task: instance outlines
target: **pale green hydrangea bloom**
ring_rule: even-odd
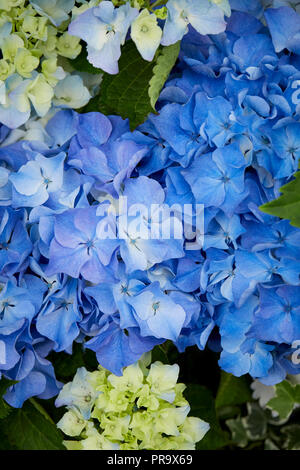
[[[1,82],[0,109],[0,113],[1,121],[11,128],[15,128],[20,126],[30,118],[31,108],[31,104],[32,104],[38,116],[45,116],[50,109],[54,94],[53,89],[47,82],[43,75],[36,72],[35,71],[32,79],[24,79],[18,74],[9,75],[9,78]]]
[[[53,104],[58,107],[76,109],[83,107],[89,100],[91,95],[88,90],[84,85],[83,81],[81,77],[77,75],[69,75],[62,80],[58,82],[54,89],[54,95]]]
[[[14,63],[15,58],[19,49],[23,49],[25,44],[23,40],[16,34],[11,34],[3,40],[2,47],[2,54],[4,59],[12,63]]]
[[[13,8],[20,6],[21,6],[24,4],[24,0],[0,0],[0,10],[3,10],[8,12]]]
[[[15,70],[15,66],[16,65],[12,64],[4,59],[1,59],[0,62],[0,80],[4,81],[7,77],[13,74]]]
[[[60,55],[67,58],[74,59],[80,54],[81,50],[80,39],[76,37],[72,36],[66,32],[58,38],[57,45],[57,50]]]
[[[39,59],[33,55],[30,51],[24,48],[19,48],[16,53],[14,63],[16,72],[20,75],[25,78],[31,78],[31,73],[36,69],[39,64]]]
[[[42,64],[42,72],[47,81],[51,86],[55,87],[56,85],[59,81],[64,79],[67,75],[63,68],[59,66],[58,68],[57,63],[57,59],[58,58],[55,57],[44,60]]]
[[[152,61],[154,57],[156,51],[160,44],[161,39],[162,35],[162,31],[157,22],[157,18],[155,14],[151,14],[147,9],[143,9],[138,16],[131,25],[131,38],[135,43],[138,50],[143,58],[148,61]]]
[[[75,0],[33,0],[29,2],[25,0],[0,0],[0,44],[2,55],[0,62],[0,80],[2,84],[1,90],[2,96],[0,104],[0,121],[12,129],[22,126],[33,115],[31,111],[31,103],[38,117],[44,117],[52,106],[64,107],[76,109],[86,105],[97,88],[101,80],[101,76],[97,77],[99,81],[89,86],[88,77],[83,78],[70,66],[66,63],[68,59],[75,59],[81,52],[80,39],[68,34],[67,29],[72,17]],[[100,0],[92,0],[88,2],[81,2],[83,7],[85,3],[90,7],[98,4]]]
[[[186,388],[184,384],[177,383],[179,372],[178,365],[165,365],[160,362],[155,362],[149,366],[147,355],[135,364],[124,368],[122,376],[115,376],[100,366],[98,370],[92,373],[83,368],[78,370],[72,383],[65,384],[56,401],[57,406],[66,405],[68,410],[57,425],[66,435],[77,439],[63,441],[68,450],[135,450],[141,449],[156,450],[195,450],[195,444],[203,438],[209,428],[209,424],[196,417],[189,417],[190,406],[182,394]]]
[[[53,88],[48,84],[46,78],[41,74],[37,74],[34,80],[30,81],[26,89],[27,96],[30,100],[39,116],[43,116],[47,114],[51,106],[51,101],[54,95]]]
[[[47,41],[48,36],[48,32],[47,25],[48,21],[47,18],[34,16],[34,14],[30,14],[29,12],[25,12],[23,19],[22,30],[24,34],[28,37],[39,40],[43,41]]]
[[[64,432],[67,432],[69,436],[75,437],[76,436],[80,435],[84,428],[88,425],[88,421],[83,418],[79,411],[78,412],[76,408],[73,408],[66,412],[60,421],[59,424],[60,429]]]

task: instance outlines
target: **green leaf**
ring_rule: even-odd
[[[243,422],[241,417],[239,417],[236,419],[227,420],[226,423],[231,432],[232,438],[232,442],[236,444],[239,447],[243,448],[247,446],[248,442],[248,436]]]
[[[18,449],[21,450],[63,450],[64,448],[62,443],[63,437],[57,427],[48,420],[31,404],[27,402],[22,409],[15,410],[5,421],[5,427],[3,429],[10,443]]]
[[[115,75],[104,74],[100,89],[99,102],[99,111],[105,114],[116,114],[124,118],[129,118],[131,130],[143,122],[152,110],[150,99],[148,93],[149,83],[153,73],[154,62],[148,62],[143,60],[136,48],[135,44],[130,40],[125,43],[119,63],[119,73]]]
[[[284,447],[289,450],[300,450],[300,425],[298,424],[292,424],[286,426],[282,428],[282,432],[286,437],[286,439],[284,443]]]
[[[247,403],[248,416],[242,418],[242,422],[244,427],[246,431],[247,436],[251,441],[264,440],[266,436],[268,423],[266,414],[256,401],[251,403]]]
[[[5,401],[3,398],[2,398],[8,388],[12,385],[16,383],[15,381],[12,381],[2,377],[0,381],[0,419],[4,419],[8,416],[12,409]]]
[[[264,450],[280,450],[280,449],[271,439],[267,438],[265,441],[264,446]]]
[[[155,110],[155,105],[159,97],[161,91],[171,71],[175,64],[179,54],[180,48],[180,41],[172,45],[162,48],[161,52],[157,59],[157,62],[153,69],[153,75],[150,81],[148,91],[152,108]]]
[[[222,370],[221,378],[217,394],[216,401],[216,407],[218,414],[222,407],[240,405],[249,401],[252,399],[251,391],[244,376],[239,378],[227,373]]]
[[[271,215],[290,220],[291,225],[295,226],[300,228],[300,172],[295,173],[295,180],[294,180],[283,186],[280,190],[282,194],[279,198],[261,206],[260,209],[265,212]]]
[[[81,72],[85,72],[93,74],[101,74],[105,73],[101,70],[102,69],[96,68],[87,60],[87,52],[85,48],[82,48],[82,50],[78,57],[69,61],[69,62],[74,69]]]
[[[247,403],[248,415],[244,417],[240,417],[240,416],[235,419],[230,419],[226,421],[226,424],[229,428],[231,432],[232,438],[232,442],[239,447],[243,448],[247,446],[250,441],[257,442],[257,445],[261,445],[256,441],[263,441],[267,438],[268,422],[267,417],[265,411],[256,402]],[[252,444],[250,447],[254,445]]]
[[[210,390],[203,386],[192,384],[187,387],[185,392],[185,396],[191,407],[190,416],[198,417],[210,424],[210,429],[203,439],[197,444],[197,450],[212,450],[219,449],[226,446],[229,441],[227,433],[222,430],[216,415],[214,399]]]
[[[34,398],[30,398],[29,401],[36,409],[38,411],[49,421],[53,424],[55,424],[51,417],[50,416],[41,404]]]
[[[295,404],[300,403],[300,385],[291,385],[288,381],[284,381],[276,385],[276,396],[270,400],[267,404],[267,406],[278,413],[280,418],[283,419],[287,419],[293,410]]]
[[[5,450],[5,451],[10,450],[18,450],[16,446],[12,445],[8,439],[7,435],[5,434],[3,424],[5,421],[6,420],[1,420],[0,423],[0,451]]]
[[[92,99],[88,105],[81,110],[81,112],[99,111],[106,115],[115,114],[120,116],[124,119],[128,118],[132,130],[145,121],[148,115],[155,110],[155,105],[161,90],[171,71],[175,63],[179,53],[180,46],[179,42],[171,46],[161,48],[157,51],[156,58],[151,62],[143,60],[132,40],[128,40],[122,48],[122,53],[119,63],[119,73],[115,75],[104,73],[103,74],[99,95]],[[75,69],[92,73],[102,73],[101,70],[93,68],[88,62],[86,58],[86,53],[83,51],[78,58],[70,62]]]
[[[222,407],[217,409],[217,412],[219,420],[225,420],[236,417],[236,416],[240,414],[241,411],[240,406],[222,406]]]
[[[0,419],[3,419],[8,416],[11,411],[12,408],[1,398],[0,401]]]

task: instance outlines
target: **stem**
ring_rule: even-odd
[[[156,0],[151,6],[151,10],[157,6],[162,6],[166,4],[167,2],[167,0]]]
[[[53,424],[55,425],[54,421],[52,419],[45,409],[33,398],[30,398],[29,401],[43,416]]]

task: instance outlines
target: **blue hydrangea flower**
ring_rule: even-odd
[[[57,112],[51,118],[31,120],[24,128],[11,131],[3,124],[0,128],[0,305],[0,374],[18,382],[7,391],[6,400],[14,406],[20,406],[31,396],[46,398],[56,395],[61,387],[47,358],[52,350],[71,353],[73,341],[80,342],[96,353],[98,362],[117,375],[156,345],[170,339],[181,352],[194,345],[201,349],[207,347],[220,352],[220,367],[234,375],[250,374],[267,384],[279,383],[289,373],[299,373],[299,365],[292,364],[293,341],[299,337],[299,229],[260,211],[259,206],[279,196],[279,188],[290,180],[299,162],[299,113],[300,65],[297,42],[299,13],[286,7],[266,11],[267,26],[262,19],[263,8],[260,1],[231,1],[233,13],[223,34],[200,35],[193,26],[194,12],[205,3],[183,1],[171,2],[165,32],[184,36],[178,61],[158,101],[158,114],[152,115],[134,132],[130,132],[128,120],[98,113],[76,114],[72,109]],[[130,15],[137,16],[129,5],[114,9],[111,2],[104,2],[73,20],[91,48],[101,46],[95,53],[98,58],[111,46],[116,55],[129,27]],[[172,233],[179,227],[178,212],[169,217],[165,204],[189,204],[186,232],[181,229],[179,239],[143,239],[153,223],[159,231],[163,226],[157,217],[159,211],[175,223]],[[25,120],[17,110],[27,85],[15,77],[7,89],[0,92],[17,111],[13,114],[0,104],[0,119],[14,128]],[[148,210],[157,203],[157,212],[133,212],[125,225],[125,207],[119,204],[125,195],[131,209],[138,203]],[[204,204],[204,225],[195,232],[196,204]],[[109,24],[116,26],[105,43],[98,40]],[[220,29],[224,14],[220,7],[217,24]],[[208,26],[210,7],[201,20]],[[187,243],[202,240],[191,251]],[[186,6],[188,14],[180,18],[181,8]],[[107,64],[116,70],[117,59]],[[91,29],[84,28],[85,21],[90,21]],[[126,10],[129,15],[122,24]]]
[[[25,227],[26,219],[26,214],[24,210],[16,211],[12,211],[11,208],[2,208],[0,211],[1,216],[0,233],[0,271],[3,276],[9,277],[18,271],[25,270],[27,266],[26,262],[32,250],[32,244]]]
[[[52,340],[56,343],[54,349],[57,351],[62,351],[68,349],[72,344],[74,339],[78,338],[79,328],[78,324],[82,317],[79,308],[78,295],[77,291],[78,287],[78,281],[74,279],[70,279],[66,283],[60,290],[52,295],[49,295],[47,300],[37,319],[36,327],[39,333]]]
[[[138,10],[131,7],[129,3],[117,8],[109,1],[102,1],[98,7],[91,8],[78,16],[69,26],[69,33],[82,39],[87,43],[88,59],[94,66],[100,68],[109,73],[114,74],[118,73],[118,60],[121,54],[120,46],[124,44],[127,32],[132,21],[138,14]]]
[[[35,9],[43,16],[45,16],[56,26],[60,26],[61,23],[69,19],[69,14],[75,4],[75,0],[30,0],[30,2]]]
[[[62,152],[51,158],[46,158],[38,153],[34,159],[20,168],[18,172],[10,175],[10,180],[13,186],[12,203],[13,207],[35,207],[40,205],[47,201],[50,193],[57,191],[62,188],[63,180],[64,161],[66,156],[64,152]]]
[[[215,206],[221,209],[230,216],[245,196],[244,187],[244,172],[246,165],[245,159],[238,146],[234,145],[215,150],[212,154],[206,154],[199,159],[195,159],[189,168],[182,171],[184,177],[190,185],[197,203],[203,204],[207,207]]]
[[[41,399],[49,399],[56,396],[62,386],[62,383],[56,380],[54,368],[52,364],[42,356],[35,352],[35,361],[32,365],[32,369],[28,368],[26,376],[18,375],[14,378],[20,381],[9,388],[4,395],[5,400],[12,406],[17,408],[21,408],[26,400],[34,396]],[[50,348],[48,344],[43,353],[44,355],[48,355]],[[21,351],[21,343],[19,347]]]
[[[244,12],[250,15],[254,15],[255,16],[260,17],[263,12],[263,8],[261,0],[230,0],[231,9]]]
[[[226,24],[224,21],[224,12],[214,4],[208,0],[204,0],[200,3],[196,0],[169,0],[167,3],[168,14],[163,32],[162,43],[164,45],[168,45],[173,44],[182,39],[182,38],[188,31],[188,25],[191,24],[199,33],[204,35],[209,34],[217,34],[222,32],[225,30]]]
[[[286,48],[294,52],[299,53],[300,49],[300,17],[292,8],[283,6],[275,9],[269,9],[265,12],[265,16],[272,38],[276,52],[279,52]]]
[[[181,305],[177,304],[168,296],[161,292],[161,291],[156,283],[152,283],[149,287],[143,290],[135,296],[128,299],[128,303],[133,307],[135,318],[141,329],[142,336],[153,336],[157,338],[165,338],[175,341],[178,337],[185,320],[185,312]]]
[[[237,240],[246,230],[240,221],[240,218],[235,214],[229,219],[224,213],[220,211],[209,223],[207,229],[205,236],[204,242],[203,249],[208,250],[206,249],[211,248],[228,249],[231,243],[237,249]]]
[[[269,282],[273,280],[275,276],[279,276],[288,284],[295,285],[299,285],[300,281],[299,277],[300,273],[299,262],[290,259],[288,264],[283,260],[280,261],[273,257],[268,251],[264,251],[257,253],[251,253],[244,251],[238,250],[235,255],[237,271],[236,272],[236,279],[247,279],[247,283],[250,291],[260,282]],[[244,292],[245,297],[248,290]]]
[[[49,262],[46,272],[49,276],[58,273],[63,272],[77,279],[80,273],[86,279],[92,282],[99,282],[111,276],[110,271],[106,268],[111,262],[113,253],[119,242],[115,239],[102,239],[99,235],[101,232],[101,222],[105,218],[97,215],[97,206],[84,209],[72,209],[56,216],[54,224],[54,237],[50,245]]]
[[[224,350],[219,361],[219,364],[226,372],[231,373],[238,377],[248,373],[254,378],[267,376],[268,370],[272,367],[273,361],[271,352],[275,347],[253,340],[246,340],[241,349],[234,353],[229,353]]]
[[[277,288],[260,288],[260,306],[255,316],[255,320],[251,329],[251,334],[260,339],[267,341],[275,341],[281,343],[291,344],[299,338],[300,332],[299,330],[300,326],[300,293],[298,287],[290,286],[282,286]]]
[[[172,224],[176,224],[176,217],[166,215],[162,222],[155,222],[155,213],[148,212],[147,217],[150,217],[146,221],[144,215],[137,211],[137,215],[134,214],[128,217],[126,213],[126,223],[123,224],[122,213],[120,217],[121,222],[119,225],[120,253],[125,263],[128,272],[132,272],[138,269],[145,270],[150,268],[155,264],[171,258],[179,258],[184,255],[183,248],[183,238],[172,237]],[[157,213],[164,202],[165,194],[159,183],[144,176],[140,176],[139,178],[133,179],[126,184],[122,195],[127,198],[128,212],[137,204],[143,205],[144,208],[150,208],[150,204],[157,204]],[[156,237],[151,237],[151,216],[152,218],[152,231],[155,227],[158,234],[163,233],[163,229],[162,225],[170,220],[170,238]],[[179,226],[180,234],[183,229]]]
[[[178,162],[184,167],[188,166],[193,156],[197,156],[207,148],[206,135],[200,130],[207,115],[207,97],[201,93],[192,96],[186,104],[180,105],[176,103],[166,104],[160,112],[160,114],[153,119],[153,124],[163,139],[169,144],[173,151],[168,157]]]
[[[86,347],[96,352],[98,362],[105,368],[109,370],[114,374],[120,376],[123,368],[135,362],[146,352],[150,351],[157,345],[164,341],[161,339],[157,339],[154,337],[141,337],[140,333],[138,328],[121,329],[118,324],[113,321],[104,326],[96,337],[86,343]]]

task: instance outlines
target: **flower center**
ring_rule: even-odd
[[[226,184],[227,183],[231,180],[230,179],[228,176],[224,175],[223,176],[221,179],[222,182]]]
[[[114,26],[110,24],[109,23],[106,27],[106,30],[107,34],[111,33],[115,33]]]
[[[291,305],[285,305],[284,308],[284,312],[290,314],[292,312],[292,308]]]
[[[72,302],[67,301],[69,300],[63,299],[61,302],[61,308],[68,310],[68,306],[72,304]]]
[[[262,143],[267,146],[271,145],[270,144],[270,141],[268,137],[264,136],[262,136],[261,139]]]
[[[84,399],[85,402],[88,403],[91,401],[91,395],[89,394],[85,396]]]
[[[184,11],[186,10],[182,10],[181,15],[181,17],[188,25],[189,21],[189,20],[186,12]]]
[[[271,268],[268,270],[269,274],[277,274],[278,267],[276,266],[273,268]]]
[[[46,187],[48,187],[49,184],[53,182],[52,181],[50,178],[46,177],[44,177],[44,181],[43,182]]]
[[[127,286],[121,285],[121,292],[122,294],[126,294],[129,295],[128,288]]]
[[[88,255],[90,255],[90,251],[94,246],[94,241],[92,240],[88,240],[88,241],[84,243],[80,243],[81,245],[85,245],[86,246]]]

